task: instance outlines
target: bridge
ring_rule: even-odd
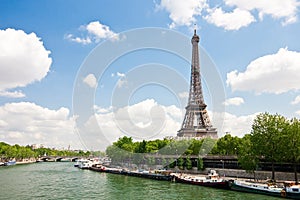
[[[71,157],[73,156],[42,156],[38,158],[39,161],[48,162],[74,162],[79,159],[85,159],[88,157],[75,156]]]

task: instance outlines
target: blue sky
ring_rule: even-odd
[[[162,138],[169,135],[175,136],[180,127],[184,113],[190,73],[190,61],[160,50],[142,49],[121,56],[110,65],[101,77],[91,73],[81,77],[85,64],[94,49],[100,49],[110,42],[114,45],[128,39],[127,33],[149,27],[159,28],[168,34],[173,32],[187,38],[188,43],[196,24],[197,32],[200,36],[201,56],[206,52],[218,73],[217,78],[221,81],[225,96],[223,102],[218,102],[226,110],[215,110],[212,99],[214,91],[210,91],[213,83],[203,81],[204,96],[211,117],[221,136],[226,132],[239,136],[250,132],[253,118],[260,112],[278,113],[290,118],[300,116],[300,43],[298,38],[300,33],[299,12],[300,2],[296,0],[251,1],[243,0],[195,0],[179,1],[173,0],[139,1],[116,1],[112,0],[94,1],[62,1],[0,0],[0,93],[0,140],[13,144],[42,144],[53,147],[65,148],[69,145],[74,148],[102,149],[122,135],[132,136],[136,139],[147,139]],[[118,108],[114,107],[113,93],[125,91],[132,81],[152,75],[142,71],[137,75],[135,70],[143,69],[142,64],[154,69],[168,69],[172,75],[186,83],[180,85],[185,92],[172,92],[168,85],[162,86],[155,82],[137,87],[128,99],[124,99],[126,106]],[[94,110],[83,124],[86,129],[76,128],[76,119],[80,118],[73,109],[74,96],[73,92],[80,81],[95,93],[92,101]],[[133,127],[128,127],[128,120],[141,131],[151,131],[156,121],[163,120],[164,122],[154,135],[130,135]],[[126,112],[130,115],[125,123],[115,120]],[[202,60],[201,70],[213,73]],[[157,81],[169,75],[157,73]],[[217,122],[219,115],[223,115],[222,122]],[[101,66],[101,60],[97,60],[96,68]],[[152,40],[150,33],[145,40]],[[187,43],[187,48],[191,49],[191,44]],[[151,112],[157,108],[159,113]],[[175,46],[180,41],[174,41]],[[161,65],[155,67],[153,63]]]

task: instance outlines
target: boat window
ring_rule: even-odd
[[[298,192],[298,189],[296,188],[292,188],[292,191],[297,192]]]

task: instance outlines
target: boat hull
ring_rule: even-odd
[[[225,181],[215,182],[199,182],[188,180],[183,179],[178,177],[175,177],[175,182],[187,184],[196,185],[200,186],[216,188],[221,189],[230,189],[230,186],[229,181],[223,180]]]
[[[233,182],[232,184],[231,182],[231,189],[237,191],[251,193],[267,195],[272,196],[281,197],[282,195],[281,196],[281,191],[275,191],[261,190],[249,187],[244,187],[246,186],[239,185]]]

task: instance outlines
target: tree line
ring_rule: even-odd
[[[2,142],[0,142],[0,160],[5,161],[13,159],[19,160],[31,158],[37,158],[43,156],[72,156],[87,157],[91,155],[102,155],[101,152],[97,152],[83,151],[81,150],[77,151],[63,150],[59,150],[48,148],[43,147],[34,149],[30,146],[29,145],[25,146],[21,146],[17,144],[14,145],[10,145],[6,143]]]
[[[258,168],[259,162],[270,162],[272,165],[272,180],[275,180],[275,176],[274,163],[292,163],[295,174],[295,180],[298,181],[297,172],[297,165],[300,161],[300,123],[299,119],[294,118],[290,120],[283,116],[278,114],[262,113],[256,116],[252,125],[252,129],[250,133],[246,134],[241,138],[228,134],[216,140],[209,138],[199,140],[195,139],[187,140],[180,140],[168,139],[148,141],[138,141],[134,142],[131,137],[123,137],[119,139],[106,149],[106,154],[116,163],[126,163],[130,162],[135,163],[154,164],[153,156],[147,156],[148,154],[167,155],[183,155],[187,158],[184,162],[182,158],[174,160],[159,160],[159,164],[166,164],[170,167],[178,166],[179,168],[185,165],[187,169],[191,167],[189,156],[198,156],[197,163],[198,169],[203,168],[203,161],[200,159],[205,155],[236,156],[240,166],[249,172],[255,172]]]

